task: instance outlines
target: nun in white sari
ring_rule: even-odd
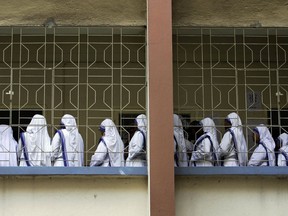
[[[199,123],[202,125],[204,133],[196,140],[192,154],[192,156],[190,162],[190,166],[218,166],[218,153],[219,143],[217,139],[217,133],[214,121],[210,118],[205,118]]]
[[[183,126],[181,120],[178,115],[174,114],[173,118],[174,120],[174,166],[179,167],[187,167],[188,165],[188,159],[187,155],[186,144],[184,135]]]
[[[101,124],[99,128],[99,129],[103,134],[103,135],[100,139],[99,143],[96,150],[94,154],[91,158],[90,166],[117,167],[123,167],[125,163],[124,158],[124,146],[123,142],[113,121],[109,119],[105,119]]]
[[[278,166],[288,166],[288,134],[286,133],[282,133],[278,138],[278,140],[280,143],[281,148],[280,148],[278,156],[278,163],[277,161]]]
[[[147,129],[146,131],[147,123],[146,115],[142,114],[137,116],[135,120],[137,124],[138,129],[134,134],[132,138],[129,143],[129,154],[127,159],[126,160],[126,166],[131,167],[141,167],[146,166],[146,151]]]
[[[265,125],[262,124],[258,126],[253,130],[254,134],[254,140],[258,145],[251,156],[250,160],[249,161],[248,166],[275,166],[275,152],[274,154],[275,143],[273,139],[271,134],[268,129]]]
[[[223,165],[226,166],[247,166],[248,159],[248,155],[247,144],[244,135],[242,127],[242,123],[240,118],[237,114],[233,112],[228,115],[225,120],[225,124],[229,125],[221,141],[219,151],[220,158],[223,159]]]
[[[7,125],[0,125],[0,166],[17,166],[17,143],[14,138],[13,136],[13,132],[11,127]]]
[[[52,141],[52,150],[51,159],[54,166],[77,167],[83,166],[84,160],[84,143],[81,135],[78,130],[76,120],[72,115],[66,114],[61,118],[61,124],[64,128],[57,131]]]
[[[33,117],[25,132],[20,134],[20,137],[18,147],[18,154],[20,158],[20,162],[19,166],[51,166],[51,160],[50,156],[51,152],[51,145],[50,147],[51,140],[47,130],[47,125],[45,117],[41,115],[37,114],[33,116]]]

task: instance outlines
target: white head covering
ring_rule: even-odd
[[[217,144],[218,147],[219,143],[217,137],[217,133],[214,121],[210,118],[203,118],[205,119],[201,120],[201,123],[203,127],[203,131],[211,136],[211,138],[213,142],[213,143]]]
[[[79,136],[80,136],[77,126],[77,124],[75,119],[72,115],[68,114],[66,114],[62,117],[61,121],[69,135],[70,136],[65,137],[65,142],[67,150],[68,151],[67,154],[70,154],[70,158],[68,155],[69,161],[69,163],[72,163],[73,160],[74,162],[73,158],[78,161],[78,162],[79,163],[74,165],[81,166],[82,166],[83,160],[83,150],[82,148],[84,144],[82,142],[82,137],[81,140]],[[78,155],[76,157],[75,154],[77,151]]]
[[[177,142],[178,146],[178,153],[177,151],[178,159],[178,166],[181,167],[186,167],[188,166],[188,162],[187,155],[185,139],[184,135],[183,126],[181,120],[177,114],[174,114],[173,118],[174,122],[174,136]]]
[[[65,127],[65,128],[69,133],[70,137],[68,145],[69,144],[73,146],[76,146],[78,142],[78,130],[75,118],[71,115],[70,114],[66,114],[62,117],[61,121]]]
[[[113,121],[109,119],[105,119],[101,124],[100,126],[104,128],[105,128],[105,133],[103,137],[104,140],[107,146],[111,164],[111,166],[117,167],[121,167],[124,166],[124,145],[122,140],[115,125]]]
[[[17,166],[17,143],[14,138],[13,136],[13,132],[11,127],[7,125],[0,125],[0,166]]]
[[[219,158],[217,152],[218,152],[219,144],[217,137],[217,133],[214,121],[211,118],[207,117],[209,118],[205,118],[200,122],[206,135],[209,135],[213,144],[213,146],[215,151],[217,162]]]
[[[137,116],[136,119],[138,129],[144,133],[145,135],[147,131],[147,120],[146,115],[142,114],[141,114]]]
[[[288,134],[287,133],[283,133],[277,138],[279,139],[281,143],[281,147],[288,146]]]
[[[35,115],[34,115],[31,121],[26,130],[25,137],[25,142],[28,154],[28,156],[31,166],[51,166],[50,151],[50,144],[51,140],[49,135],[48,133],[46,120],[44,116],[37,114]]]
[[[244,135],[242,127],[242,123],[240,118],[239,115],[234,112],[232,113],[230,113],[226,118],[231,124],[231,126],[230,130],[234,133],[235,137],[236,145],[236,149],[238,157],[239,165],[242,166],[246,166],[248,161],[248,155],[247,144]]]
[[[267,148],[269,163],[270,166],[275,166],[275,156],[274,151],[275,147],[275,143],[270,132],[266,126],[262,124],[256,127],[256,131],[258,131],[260,138],[260,142]]]

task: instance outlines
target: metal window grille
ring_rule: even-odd
[[[91,156],[95,151],[100,135],[98,128],[101,122],[106,118],[111,118],[117,126],[126,143],[130,138],[130,134],[125,124],[129,118],[134,118],[136,114],[146,114],[146,72],[145,59],[146,39],[144,27],[57,27],[53,28],[35,27],[1,27],[0,32],[0,89],[1,95],[0,112],[1,116],[0,124],[7,124],[13,126],[15,139],[19,139],[19,133],[25,129],[35,113],[43,114],[46,118],[51,139],[59,126],[61,117],[68,112],[75,117],[85,144],[85,153],[86,165],[89,164]]]
[[[274,138],[278,137],[280,133],[288,132],[288,65],[287,61],[288,45],[288,28],[202,28],[180,27],[174,29],[173,37],[174,67],[174,108],[175,112],[183,116],[184,127],[188,127],[189,122],[193,120],[200,120],[206,117],[213,117],[218,130],[218,138],[220,142],[224,131],[223,123],[226,116],[232,112],[237,112],[241,117],[250,153],[254,150],[255,144],[252,140],[252,131],[254,127],[261,123],[268,126]]]

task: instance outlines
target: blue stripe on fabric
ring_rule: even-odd
[[[280,152],[284,157],[286,161],[286,166],[288,166],[288,156],[286,152],[282,150],[280,150]]]
[[[178,150],[178,143],[176,138],[174,135],[174,140],[176,144],[176,150],[174,154],[174,158],[177,168],[179,166],[178,163],[178,161],[179,159],[177,154]]]
[[[234,147],[236,155],[236,159],[238,162],[240,166],[240,164],[238,154],[237,147],[237,143],[234,132],[230,129],[227,130],[230,132],[230,133],[232,137],[232,140],[234,144]]]
[[[213,145],[213,143],[210,136],[206,137],[209,139],[211,147],[210,146],[210,150],[212,154],[213,162],[214,167],[216,163],[217,166],[218,165],[218,161],[216,155],[216,151]]]
[[[194,146],[194,150],[193,148],[194,152],[196,151],[198,146],[204,139],[208,137],[208,135],[203,135],[205,136],[201,136],[196,142]],[[193,161],[194,166],[196,167],[196,161]]]
[[[109,154],[109,150],[106,143],[102,137],[99,139],[99,143],[102,141],[105,146],[106,146],[107,150],[107,152],[109,160],[109,167],[111,167],[111,162]]]
[[[68,158],[67,154],[66,145],[63,132],[61,130],[57,130],[58,135],[59,134],[61,142],[63,161],[64,162],[64,166],[67,167],[69,166],[69,164],[67,160]]]
[[[143,131],[139,130],[139,131],[143,136],[143,150],[146,151],[146,139],[145,135]]]
[[[267,165],[270,166],[270,164],[269,160],[267,147],[261,142],[260,141],[259,145],[262,145],[264,148],[266,152]]]
[[[211,154],[212,152],[212,156],[214,163],[213,162],[214,167],[216,162],[216,164],[218,163],[216,155],[215,151],[216,153],[216,150],[214,148],[213,143],[209,135],[205,134],[205,135],[200,137],[196,142],[194,146],[194,151],[196,151],[198,146],[204,139],[208,138],[210,142],[211,147],[210,148]],[[196,161],[193,161],[194,166],[196,166]]]
[[[27,166],[31,166],[31,164],[30,164],[27,150],[25,142],[24,133],[22,133],[24,132],[20,133],[20,137],[23,149],[24,158]]]

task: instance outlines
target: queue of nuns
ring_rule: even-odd
[[[282,146],[279,151],[277,159],[274,151],[275,147],[275,143],[268,128],[262,124],[254,128],[253,133],[253,141],[258,145],[248,161],[248,148],[243,131],[240,117],[235,113],[230,113],[225,119],[225,132],[220,143],[218,142],[216,128],[214,121],[210,118],[205,118],[199,122],[192,122],[190,129],[188,138],[184,136],[184,130],[180,117],[174,113],[174,161],[175,167],[179,167],[224,166],[288,166],[288,134],[284,133],[279,136],[277,141]],[[71,115],[67,114],[62,117],[61,122],[61,128],[57,130],[52,140],[49,136],[45,117],[41,115],[37,114],[32,119],[25,132],[21,133],[18,143],[14,140],[12,128],[7,125],[0,125],[0,166],[34,166],[79,167],[84,165],[84,143],[81,135],[78,130],[77,124],[75,118]],[[147,166],[146,160],[147,120],[145,115],[141,114],[136,117],[135,122],[137,129],[134,133],[129,143],[127,160],[124,159],[124,144],[114,123],[111,119],[106,119],[100,124],[99,129],[101,136],[97,147],[91,158],[90,166],[119,167],[127,166],[132,167],[140,167]]]
[[[0,125],[0,166],[32,166],[79,167],[84,165],[84,143],[81,135],[78,130],[77,124],[75,118],[69,114],[64,115],[61,119],[60,128],[55,134],[52,140],[49,136],[45,117],[36,113],[33,117],[25,132],[21,133],[18,144],[13,137],[13,132],[11,127],[7,125]],[[95,152],[92,156],[90,166],[119,167],[125,166],[124,153],[124,144],[114,123],[111,119],[105,119],[100,125],[99,130],[102,135]],[[126,166],[146,166],[146,131],[147,123],[146,116],[141,113],[135,120],[138,129],[134,134],[129,144],[129,154],[126,161]]]
[[[283,133],[278,137],[276,142],[281,146],[276,159],[275,148],[275,142],[268,128],[263,124],[256,126],[253,130],[253,142],[257,145],[249,160],[248,159],[248,147],[243,132],[241,120],[237,113],[232,112],[224,119],[225,132],[220,143],[218,142],[216,129],[214,121],[210,118],[205,118],[199,122],[192,122],[189,133],[190,135],[189,140],[184,137],[184,132],[181,120],[178,115],[174,114],[174,156],[175,166],[184,167],[190,166],[194,167],[213,166],[288,166],[288,133]],[[194,141],[194,144],[190,141]]]

